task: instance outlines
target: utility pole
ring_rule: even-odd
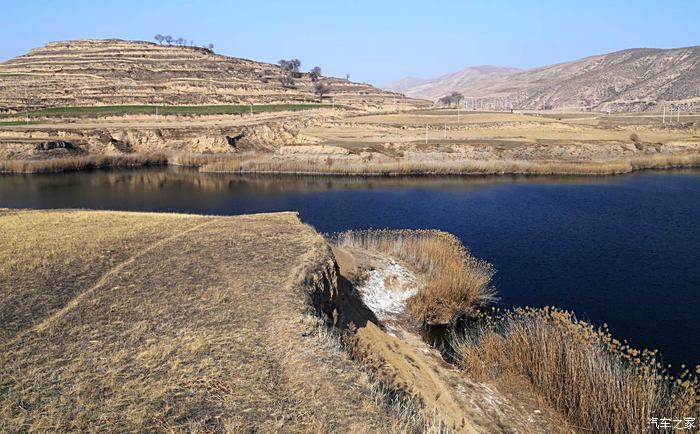
[[[253,103],[251,103],[250,106],[250,114],[253,115]]]
[[[680,121],[680,107],[677,111],[677,122],[679,125]]]
[[[425,143],[427,146],[428,142],[428,125],[426,125],[425,128]]]
[[[444,139],[448,138],[447,137],[447,125],[445,122],[444,127]]]
[[[663,107],[662,124],[665,124],[665,116],[666,110],[666,106],[664,103]]]
[[[460,118],[460,106],[458,103],[457,109],[457,113],[458,125],[461,125]]]

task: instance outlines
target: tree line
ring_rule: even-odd
[[[280,78],[281,83],[284,87],[295,88],[295,79],[301,78],[304,74],[300,71],[301,65],[301,61],[296,58],[291,59],[283,59],[278,62],[284,73]],[[319,66],[315,66],[307,73],[314,84],[314,92],[322,102],[324,95],[330,93],[331,89],[327,84],[321,81],[322,75],[322,71]],[[188,41],[184,38],[175,38],[170,35],[155,34],[154,40],[161,44],[165,43],[169,45],[188,46],[196,46],[193,40]],[[214,45],[210,43],[201,47],[213,52]]]
[[[438,101],[441,105],[449,107],[453,106],[459,106],[460,102],[465,98],[461,93],[457,92],[452,92],[451,94],[441,97]]]
[[[278,64],[284,72],[280,79],[281,84],[285,87],[294,88],[295,84],[294,80],[302,77],[303,74],[300,72],[301,62],[299,59],[294,58],[292,59],[283,59],[278,62]],[[320,101],[322,101],[324,95],[328,94],[331,90],[329,86],[321,80],[322,76],[322,71],[319,66],[315,66],[307,73],[314,84],[314,93],[318,96]]]
[[[194,41],[185,39],[181,37],[175,39],[173,36],[169,35],[155,34],[154,38],[161,46],[164,42],[168,45],[189,46],[193,47],[197,46]],[[213,52],[214,44],[210,43],[209,44],[203,45],[201,47]]]

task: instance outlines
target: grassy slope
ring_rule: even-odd
[[[323,263],[329,250],[321,237],[290,213],[234,217],[212,217],[135,213],[78,211],[0,211],[0,293],[2,333],[0,340],[0,431],[187,431],[238,432],[253,424],[263,431],[307,432],[322,429],[341,432],[364,430],[371,432],[398,425],[393,415],[377,403],[367,380],[323,332],[310,312],[299,284],[303,269]]]

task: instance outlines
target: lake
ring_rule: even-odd
[[[503,306],[555,306],[576,311],[578,317],[600,324],[607,323],[615,337],[627,340],[636,348],[659,348],[666,363],[693,365],[700,363],[698,311],[700,307],[700,170],[638,173],[614,177],[573,177],[355,178],[227,175],[201,174],[188,169],[157,168],[149,169],[86,172],[51,175],[0,175],[0,207],[45,208],[79,208],[183,212],[227,215],[288,210],[298,211],[302,219],[324,233],[359,228],[437,228],[456,234],[475,256],[491,262],[497,270],[495,281]]]

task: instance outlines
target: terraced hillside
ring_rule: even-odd
[[[308,74],[303,74],[291,84],[280,82],[287,72],[275,65],[219,55],[204,48],[163,45],[146,42],[111,39],[107,40],[84,40],[51,42],[26,54],[0,64],[0,111],[18,111],[50,107],[141,104],[185,105],[310,102],[318,100],[314,93],[314,83]],[[372,86],[323,76],[322,81],[332,89],[327,99],[335,98],[336,103],[361,107],[379,105],[394,99],[395,94],[377,89]]]

